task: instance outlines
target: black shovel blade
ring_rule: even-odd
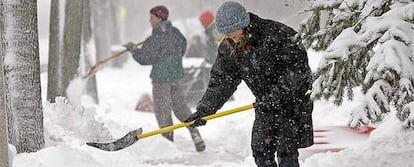
[[[138,135],[142,134],[142,128],[141,128],[131,131],[123,137],[115,141],[107,143],[102,143],[90,142],[86,143],[87,145],[106,151],[117,151],[125,148],[133,144],[139,140],[138,137]]]

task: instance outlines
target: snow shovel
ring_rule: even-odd
[[[139,140],[148,137],[167,132],[172,131],[176,129],[192,125],[194,121],[190,122],[186,122],[166,127],[156,130],[145,133],[142,133],[142,128],[141,128],[131,131],[123,137],[115,141],[106,143],[99,143],[91,142],[85,143],[88,145],[106,151],[117,151],[125,148],[133,144]],[[253,108],[253,104],[248,104],[250,105],[247,105],[228,110],[227,111],[219,112],[215,114],[203,117],[203,119],[208,120],[209,120],[221,117],[235,113],[251,109]]]
[[[90,68],[86,75],[85,75],[81,78],[85,79],[91,76],[96,73],[99,68],[103,65],[109,61],[121,56],[122,55],[127,52],[126,48],[125,50],[120,51],[111,56],[100,61],[96,64]],[[142,44],[144,42],[141,42],[137,44],[135,45],[138,46]]]

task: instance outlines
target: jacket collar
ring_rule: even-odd
[[[170,21],[168,20],[164,21],[160,22],[160,23],[157,27],[153,28],[152,34],[153,33],[158,33],[165,32],[172,27],[172,25]]]
[[[260,22],[260,18],[256,15],[252,13],[249,12],[250,18],[250,24],[245,29],[245,36],[253,46],[257,46],[258,43],[261,38],[262,40],[262,32],[264,28],[264,27],[261,26]]]

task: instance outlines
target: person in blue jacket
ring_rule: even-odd
[[[184,121],[192,113],[190,109],[184,101],[185,94],[183,85],[180,84],[180,80],[184,77],[184,71],[182,62],[186,49],[186,40],[182,33],[175,27],[171,23],[168,19],[169,11],[165,6],[162,5],[153,7],[150,11],[150,17],[149,21],[153,29],[151,34],[143,43],[141,48],[137,48],[135,43],[130,42],[124,45],[138,63],[142,65],[151,65],[152,69],[149,77],[152,79],[153,89],[152,89],[154,104],[154,112],[160,128],[161,128],[173,125],[171,110],[180,121]],[[200,135],[199,131],[193,127],[188,127],[196,148],[196,151],[205,151],[205,144]],[[174,141],[172,130],[171,132],[161,134],[170,141]]]

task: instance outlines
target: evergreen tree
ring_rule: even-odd
[[[313,85],[312,98],[317,99],[323,98],[328,99],[332,98],[335,104],[341,104],[344,97],[353,98],[353,88],[362,87],[365,98],[360,105],[352,109],[351,118],[348,124],[352,127],[381,121],[386,113],[390,112],[391,105],[396,108],[398,118],[402,121],[405,128],[414,128],[414,89],[413,85],[414,79],[414,2],[406,0],[316,0],[309,10],[312,14],[301,26],[298,36],[302,39],[305,46],[317,50],[324,50],[325,53],[319,65],[316,79]]]

